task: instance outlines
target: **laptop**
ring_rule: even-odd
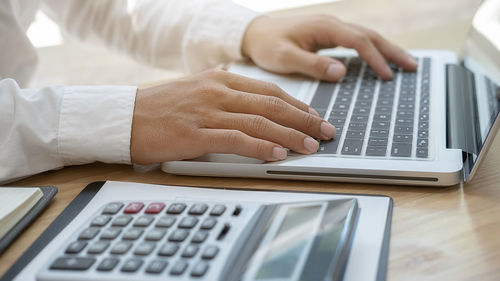
[[[396,184],[448,186],[471,180],[485,156],[497,132],[498,127],[500,72],[500,39],[497,35],[500,28],[500,0],[490,0],[482,3],[475,16],[460,56],[450,51],[436,50],[418,50],[410,52],[420,63],[417,72],[405,72],[395,67],[395,79],[383,82],[352,50],[324,50],[320,54],[335,57],[343,61],[347,68],[346,76],[337,83],[310,80],[301,76],[283,76],[270,73],[250,64],[240,63],[230,66],[229,71],[251,77],[276,83],[290,94],[312,106],[338,130],[332,141],[321,141],[318,152],[310,156],[291,152],[284,161],[269,162],[228,154],[209,154],[193,160],[164,162],[161,170],[170,173],[187,175],[241,177]]]

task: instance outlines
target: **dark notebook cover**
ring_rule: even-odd
[[[53,186],[40,186],[43,196],[14,227],[0,240],[0,254],[2,254],[19,234],[36,218],[52,199],[58,191],[57,187]],[[23,188],[22,186],[18,188]]]

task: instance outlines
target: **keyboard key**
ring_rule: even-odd
[[[127,240],[136,240],[142,235],[144,231],[143,229],[136,228],[133,228],[129,229],[123,234],[122,239]]]
[[[394,130],[394,134],[405,134],[412,135],[413,133],[413,126],[396,126]]]
[[[372,128],[378,130],[388,130],[390,127],[390,122],[386,121],[374,121],[372,124]]]
[[[117,202],[111,202],[113,203],[108,203],[103,210],[102,214],[116,214],[124,205],[123,203]]]
[[[184,241],[189,234],[189,231],[182,229],[178,229],[173,232],[172,233],[169,237],[169,241],[176,242],[180,242]]]
[[[379,138],[387,138],[389,134],[389,131],[387,130],[376,130],[372,129],[370,135],[370,137]]]
[[[347,155],[360,155],[363,142],[363,140],[355,139],[345,139],[344,144],[342,150],[342,154]]]
[[[184,250],[182,253],[182,257],[185,257],[190,258],[195,256],[199,249],[199,246],[195,245],[188,245]]]
[[[393,137],[393,142],[404,143],[412,143],[413,136],[412,135],[408,135],[396,134]]]
[[[177,260],[173,265],[170,272],[171,275],[182,275],[186,269],[188,265],[188,264],[186,261],[182,260]]]
[[[108,228],[104,230],[100,237],[100,239],[104,239],[109,240],[115,239],[121,232],[121,229],[119,228]]]
[[[155,202],[150,204],[149,204],[145,211],[145,213],[150,214],[157,214],[161,212],[164,209],[165,205],[164,203],[159,202]]]
[[[113,270],[118,263],[119,263],[119,259],[115,258],[106,258],[101,261],[97,268],[98,271],[109,271]]]
[[[76,254],[83,250],[87,245],[88,244],[87,242],[79,241],[75,241],[68,245],[68,246],[65,251],[66,254]]]
[[[210,212],[210,216],[220,216],[225,212],[226,208],[226,206],[221,204],[215,204]]]
[[[388,149],[384,146],[379,146],[371,147],[373,146],[368,146],[366,151],[366,155],[369,156],[385,156],[386,154],[386,149]]]
[[[92,254],[100,254],[102,253],[109,247],[110,243],[105,241],[98,241],[94,243],[88,248],[88,249],[87,253]]]
[[[165,216],[160,218],[159,218],[155,226],[158,227],[162,227],[167,228],[171,226],[175,223],[176,219],[175,217],[169,216]]]
[[[192,228],[197,224],[199,220],[197,218],[193,217],[189,216],[191,217],[183,217],[178,226],[180,228],[184,228],[188,229]]]
[[[134,251],[134,254],[137,255],[146,256],[150,254],[154,249],[156,244],[154,243],[148,242],[144,242],[139,244],[138,244]]]
[[[206,218],[202,223],[200,227],[201,229],[205,229],[207,230],[211,229],[216,225],[217,221],[215,218]]]
[[[168,214],[179,214],[183,212],[186,207],[186,204],[182,203],[175,203],[171,205],[170,206],[167,211]]]
[[[411,147],[412,147],[411,143],[393,143],[392,146],[391,152],[391,156],[398,157],[410,157],[411,155]]]
[[[191,276],[196,277],[201,277],[208,271],[209,267],[209,266],[207,263],[203,262],[199,262],[195,264],[191,272]]]
[[[99,232],[100,231],[99,228],[91,227],[92,228],[88,228],[82,231],[78,237],[78,239],[83,240],[90,240],[94,238]]]
[[[122,215],[117,217],[113,220],[112,225],[113,226],[123,227],[128,225],[132,219],[132,216],[126,215]]]
[[[162,273],[167,266],[168,264],[168,262],[161,260],[154,260],[150,262],[145,271],[146,272],[152,274],[158,274]]]
[[[418,140],[417,138],[417,147],[420,148],[426,148],[428,145],[428,139],[419,138]]]
[[[387,138],[370,138],[368,144],[368,146],[382,146],[386,147],[388,143],[388,142]]]
[[[121,269],[122,272],[135,272],[140,268],[143,263],[144,262],[140,259],[132,258],[125,261]]]
[[[351,130],[347,132],[346,138],[353,139],[363,139],[365,134],[365,132],[363,131],[353,131]]]
[[[50,267],[50,269],[61,270],[68,270],[83,271],[88,269],[94,264],[96,260],[95,258],[83,257],[63,257],[55,260]]]
[[[389,113],[378,113],[374,115],[373,119],[376,121],[390,121],[391,117],[391,114]]]
[[[218,253],[219,252],[219,248],[217,246],[213,245],[208,245],[203,252],[201,258],[204,259],[211,259],[215,258],[215,257]]]
[[[367,124],[365,123],[350,123],[349,126],[349,130],[360,131],[364,131],[366,128]]]
[[[127,205],[124,210],[124,213],[129,214],[133,214],[137,213],[144,207],[144,203],[140,202],[132,202]]]
[[[333,137],[335,138],[331,140],[321,141],[319,146],[318,153],[331,154],[336,154],[337,148],[339,144],[339,142],[340,136],[338,137]],[[337,130],[337,134],[338,136],[338,132]]]
[[[204,242],[207,238],[208,236],[208,232],[204,231],[197,231],[193,236],[191,242],[196,243],[200,243]]]
[[[91,225],[92,226],[96,226],[101,227],[105,225],[111,220],[111,216],[105,215],[99,215],[92,220]]]
[[[120,255],[125,254],[131,248],[132,244],[131,242],[127,242],[121,241],[117,243],[111,248],[111,253],[113,254]]]
[[[428,138],[428,130],[418,130],[418,138]]]
[[[173,243],[165,243],[160,249],[158,253],[158,255],[163,256],[173,256],[178,251],[179,247],[177,244]]]
[[[150,225],[154,219],[154,216],[149,215],[147,216],[141,216],[136,219],[133,225],[136,227],[146,227]]]
[[[427,158],[428,156],[428,149],[426,148],[417,148],[416,152],[416,156],[419,158]]]
[[[167,230],[163,229],[156,228],[151,230],[146,234],[145,240],[152,241],[158,241],[162,239],[165,235]]]

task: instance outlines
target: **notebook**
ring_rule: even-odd
[[[52,186],[46,187],[0,187],[0,255],[16,237],[40,212],[50,201],[57,192],[57,188]]]

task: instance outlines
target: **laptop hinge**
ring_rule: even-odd
[[[447,112],[446,116],[447,130],[447,148],[461,149],[464,163],[464,181],[467,181],[475,159],[479,153],[482,144],[479,126],[478,110],[476,96],[474,74],[466,68],[460,65],[453,65],[451,64],[446,66],[447,94]]]

